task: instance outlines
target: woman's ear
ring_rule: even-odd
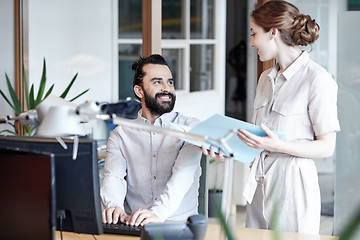
[[[271,28],[270,30],[270,34],[271,38],[275,38],[278,33],[278,29],[274,28]]]
[[[143,97],[143,90],[141,86],[137,85],[135,85],[134,88],[134,92],[138,98],[142,99]]]

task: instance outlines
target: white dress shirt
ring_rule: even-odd
[[[159,217],[161,221],[170,220],[183,221],[193,214],[197,214],[199,179],[201,173],[200,164],[201,153],[196,147],[177,138],[160,134],[153,132],[149,132],[118,126],[110,135],[107,146],[107,155],[104,168],[104,177],[101,186],[101,197],[105,208],[117,206],[123,207],[127,214],[130,214],[139,208],[148,209]],[[160,127],[171,127],[169,123],[174,123],[187,126],[193,126],[199,122],[197,119],[185,117],[179,113],[174,112],[164,114],[155,121],[154,125]],[[148,120],[142,117],[140,109],[137,119],[133,120],[139,122],[147,124],[151,124]]]
[[[254,104],[253,123],[257,125],[263,123],[272,130],[284,135],[283,140],[289,142],[300,142],[313,141],[316,136],[340,130],[339,122],[337,116],[337,84],[328,72],[310,59],[307,52],[303,52],[283,73],[277,76],[278,65],[262,73],[260,77]],[[278,230],[318,234],[319,230],[321,205],[317,169],[312,159],[295,157],[285,154],[263,151],[252,163],[248,182],[244,194],[248,202],[246,223],[246,227],[269,229],[274,222]],[[255,176],[262,173],[266,176],[265,185],[256,184]],[[271,219],[276,210],[277,219]]]

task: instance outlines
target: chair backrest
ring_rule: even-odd
[[[208,168],[208,164],[207,157],[204,155],[202,155],[201,160],[201,170],[202,172],[200,178],[199,194],[198,199],[198,212],[199,214],[203,214],[204,216],[208,217],[208,186],[207,182]]]

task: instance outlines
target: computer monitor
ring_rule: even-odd
[[[73,140],[69,139],[63,139],[68,149],[64,149],[55,138],[24,137],[22,136],[0,136],[0,148],[27,150],[34,150],[52,153],[55,155],[56,202],[57,230],[67,231],[79,233],[102,234],[103,232],[101,217],[100,189],[99,182],[97,151],[97,141],[89,139],[80,139],[77,154],[77,158],[73,161]],[[62,221],[60,217],[64,215],[65,212],[65,217]]]
[[[0,190],[1,194],[0,201],[0,239],[21,239],[36,240],[40,239],[49,240],[55,239],[55,181],[54,154],[26,151],[19,151],[0,149]]]

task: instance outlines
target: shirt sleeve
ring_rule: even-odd
[[[115,129],[111,134],[108,140],[107,147],[107,154],[104,167],[104,176],[101,185],[100,193],[103,205],[107,208],[112,207],[118,206],[124,208],[124,202],[126,194],[127,184],[125,180],[126,172],[126,160],[118,144],[119,144],[121,138],[118,132]]]
[[[316,136],[328,133],[334,131],[340,131],[340,127],[337,115],[337,96],[338,88],[336,83],[329,73],[325,72],[322,72],[315,78],[312,84],[310,92],[309,107],[309,112],[313,127],[315,135]]]
[[[194,182],[195,181],[199,181],[200,166],[200,162],[201,152],[193,145],[185,142],[183,146],[180,150],[172,170],[172,175],[167,183],[163,193],[161,194],[159,198],[149,210],[156,214],[163,222],[173,213],[178,209],[185,195],[189,190]]]

